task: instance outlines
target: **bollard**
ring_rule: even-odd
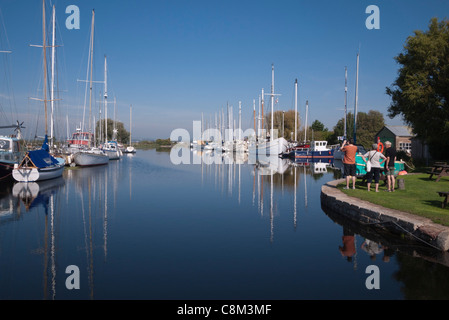
[[[405,190],[405,180],[403,179],[397,179],[398,183],[398,189],[403,190]]]

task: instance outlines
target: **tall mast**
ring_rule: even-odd
[[[42,1],[43,7],[43,22],[42,26],[43,34],[43,56],[44,62],[43,60],[44,72],[44,84],[43,82],[44,88],[44,98],[45,118],[45,135],[49,134],[48,133],[47,114],[47,71],[46,50],[46,27],[45,6],[45,0]]]
[[[261,108],[262,112],[261,121],[262,121],[261,126],[262,130],[264,130],[264,90],[262,87],[261,103]]]
[[[261,126],[261,101],[260,94],[258,100],[258,105],[259,109],[257,123],[257,138],[261,138],[260,137],[261,130],[260,132]]]
[[[274,133],[273,129],[274,131],[274,64],[272,64],[272,73],[271,92],[271,123],[270,140],[272,141],[274,136],[273,133]]]
[[[51,68],[51,98],[50,96],[51,104],[51,123],[50,128],[51,132],[50,134],[51,148],[54,144],[54,93],[54,89],[55,69],[54,71],[55,65],[55,7],[53,4],[52,19],[52,50],[51,57],[52,55]]]
[[[256,126],[256,114],[255,103],[255,99],[253,99],[253,112],[254,124],[254,128],[255,136],[257,131]]]
[[[344,139],[346,139],[347,135],[347,101],[347,67],[345,67],[345,110],[344,127]]]
[[[117,140],[117,136],[115,135],[117,135],[116,124],[116,98],[114,95],[114,113],[113,130],[113,134],[114,140]]]
[[[107,136],[108,138],[107,131],[108,133],[107,126],[107,118],[108,120],[107,113],[107,100],[108,96],[107,89],[107,58],[105,54],[104,69],[104,94],[105,112],[105,142],[106,144],[108,140]]]
[[[356,127],[357,115],[358,97],[358,82],[359,64],[359,53],[357,53],[357,57],[356,72],[356,78],[355,97],[355,103],[354,122],[354,133],[353,131],[354,137],[354,145],[356,142]]]
[[[235,139],[235,121],[233,115],[233,107],[231,104],[230,109],[230,117],[231,133],[231,141],[233,142]]]
[[[228,130],[227,129],[226,141],[230,141],[231,140],[230,135],[230,127],[231,129],[230,120],[229,108],[229,104],[227,101],[227,114],[226,118],[227,122],[227,126],[226,126]],[[226,130],[225,131],[226,133]]]
[[[91,134],[92,130],[92,122],[91,124],[92,118],[92,75],[93,53],[94,33],[94,21],[95,13],[93,9],[92,11],[92,15],[91,34],[91,39],[90,46],[91,44],[90,61],[90,85],[89,104],[89,131]]]
[[[100,103],[99,106],[99,118],[98,123],[99,123],[98,127],[99,127],[98,137],[98,141],[101,142],[103,138],[103,134],[104,132],[102,122],[103,120],[102,115],[102,111],[103,103],[101,102],[102,100],[102,92],[100,89],[99,95],[99,99]],[[96,121],[95,123],[95,129],[96,127]]]
[[[306,111],[305,126],[305,135],[304,142],[308,141],[307,140],[307,129],[308,129],[307,127],[308,123],[307,125],[308,119],[308,99],[306,102]]]
[[[295,79],[295,124],[294,137],[294,141],[297,141],[297,98],[298,86],[297,79]]]
[[[132,129],[132,105],[130,105],[130,141],[129,139],[130,143],[129,141],[130,146],[132,146],[132,135],[131,137]]]
[[[239,101],[239,126],[238,139],[240,142],[241,138],[241,101]]]

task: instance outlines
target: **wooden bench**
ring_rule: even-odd
[[[438,193],[440,197],[445,197],[442,204],[442,208],[443,208],[447,205],[449,194],[449,192],[436,192]]]
[[[447,165],[442,164],[440,165],[434,165],[431,171],[426,173],[429,174],[429,180],[432,180],[433,175],[437,176],[436,182],[437,182],[444,176],[449,176],[449,166]]]

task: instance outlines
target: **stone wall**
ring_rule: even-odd
[[[382,228],[385,228],[394,233],[407,234],[428,244],[433,247],[443,251],[449,251],[449,228],[438,224],[434,223],[429,219],[417,216],[400,211],[386,208],[347,195],[335,187],[345,180],[341,179],[326,183],[322,186],[321,193],[321,205],[328,208],[337,213],[347,218],[363,224],[372,224]]]

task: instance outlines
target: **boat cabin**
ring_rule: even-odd
[[[69,147],[84,147],[88,148],[92,146],[93,137],[93,133],[85,132],[78,131],[74,133],[73,132],[72,138],[68,140],[68,143]]]
[[[11,153],[16,152],[20,152],[20,145],[19,141],[16,137],[4,136],[0,136],[0,151],[1,153],[6,152]]]
[[[329,151],[329,149],[327,147],[327,141],[314,141],[313,144],[313,150],[316,151]]]

